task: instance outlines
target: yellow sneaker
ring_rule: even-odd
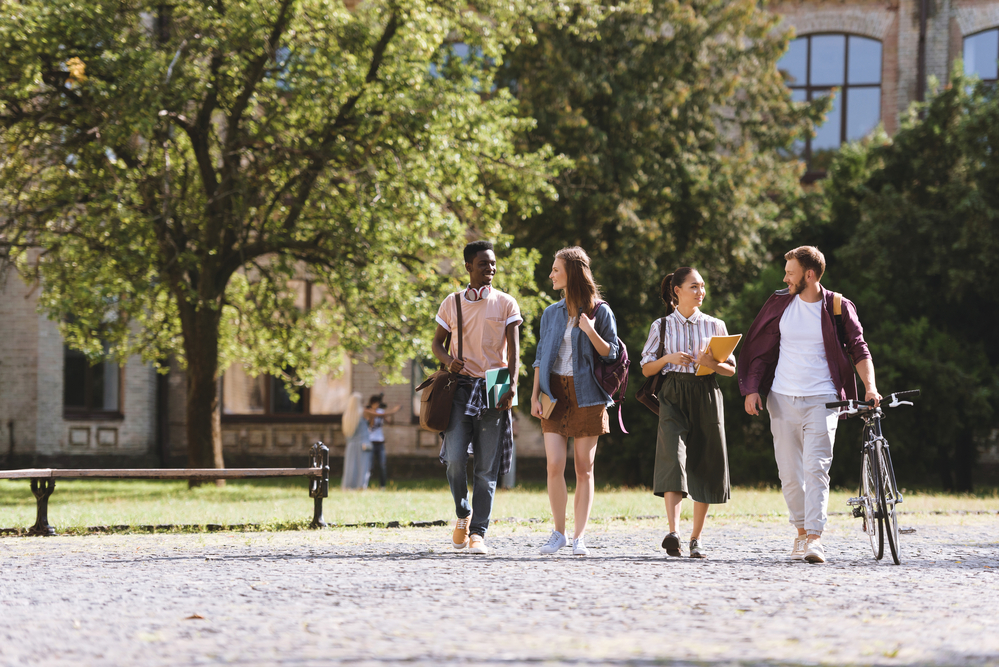
[[[468,517],[457,519],[452,538],[452,544],[455,549],[462,549],[468,546],[469,542],[469,532],[471,513]]]

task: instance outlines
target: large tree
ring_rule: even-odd
[[[342,363],[343,353],[376,351],[387,370],[427,350],[434,309],[450,284],[450,263],[469,233],[494,236],[504,214],[531,215],[551,192],[548,181],[560,163],[546,146],[518,149],[515,139],[530,126],[507,91],[492,89],[492,74],[508,45],[522,40],[530,7],[518,1],[417,0],[366,2],[351,11],[339,0],[176,0],[166,3],[138,0],[0,0],[0,254],[42,285],[41,303],[75,347],[122,360],[136,352],[152,362],[176,354],[188,369],[187,428],[189,466],[222,467],[217,377],[236,358],[252,373],[294,371],[304,383]],[[321,285],[326,298],[306,313],[296,309],[287,280],[304,276]],[[506,288],[516,292],[534,269],[530,252],[508,253]]]
[[[521,246],[541,249],[544,259],[536,272],[539,284],[547,275],[553,253],[563,245],[580,245],[592,254],[596,275],[618,317],[621,334],[636,357],[653,319],[663,312],[657,289],[663,276],[682,264],[698,267],[708,280],[709,308],[724,304],[767,259],[767,239],[789,228],[800,215],[802,167],[787,150],[828,108],[828,99],[810,105],[793,103],[776,64],[786,49],[790,34],[776,30],[780,19],[753,0],[638,0],[612,8],[593,30],[573,31],[573,25],[537,24],[537,40],[521,46],[507,59],[502,80],[514,91],[523,112],[537,118],[537,126],[528,135],[530,151],[549,144],[576,161],[555,180],[560,199],[530,222],[511,218],[507,225]],[[650,481],[652,452],[642,445],[654,437],[654,420],[640,409],[628,411],[638,435],[603,451],[626,454],[621,468],[632,481]]]

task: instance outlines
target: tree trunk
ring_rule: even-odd
[[[221,437],[220,406],[217,377],[218,361],[219,312],[210,308],[196,308],[187,304],[180,305],[187,365],[188,384],[186,414],[188,466],[194,468],[224,468]],[[224,480],[217,480],[216,485],[224,486]]]

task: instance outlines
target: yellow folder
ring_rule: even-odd
[[[725,336],[713,336],[708,343],[712,355],[716,361],[722,362],[728,359],[741,339],[741,334]],[[695,374],[697,376],[702,376],[712,374],[716,371],[704,366],[699,366]]]

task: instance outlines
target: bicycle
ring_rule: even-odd
[[[875,407],[872,401],[849,400],[827,403],[826,408],[846,408],[840,412],[849,416],[859,415],[865,422],[862,438],[862,450],[861,473],[858,497],[850,498],[848,504],[853,507],[853,516],[864,520],[863,529],[868,536],[876,559],[881,560],[884,555],[884,544],[886,535],[893,561],[896,565],[900,564],[901,551],[896,506],[903,502],[902,494],[898,491],[887,439],[882,435],[881,420],[884,416],[881,407],[895,408],[904,405],[914,405],[909,401],[903,401],[898,398],[919,395],[919,389],[891,393],[882,399],[879,407]]]

